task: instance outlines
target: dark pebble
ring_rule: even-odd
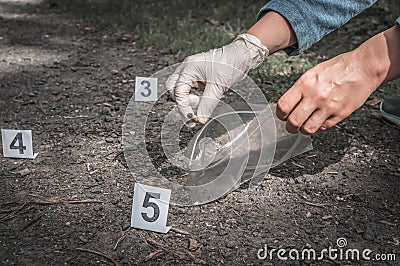
[[[111,108],[109,107],[103,107],[102,112],[103,115],[110,115],[111,113]]]
[[[234,242],[230,241],[226,244],[227,249],[228,248],[235,248],[235,246],[236,246]]]
[[[104,140],[108,143],[113,143],[114,142],[114,138],[110,137],[108,137]]]
[[[312,175],[308,174],[304,174],[303,176],[303,180],[306,182],[314,182],[318,180],[318,178]]]
[[[126,220],[123,224],[122,226],[122,230],[124,231],[130,228],[131,224],[131,221],[130,220]]]
[[[227,235],[227,232],[221,228],[219,228],[217,227],[216,229],[218,233],[219,236],[222,236]]]
[[[223,255],[225,259],[229,259],[233,257],[234,254],[231,252],[224,252]]]
[[[129,261],[128,258],[125,257],[120,260],[120,264],[127,265],[128,265]]]
[[[370,241],[374,240],[375,238],[375,236],[373,230],[371,228],[367,228],[363,234],[363,239]]]
[[[353,194],[352,196],[351,194],[351,199],[356,202],[362,202],[363,201],[361,197],[359,195],[355,194]]]
[[[112,199],[111,202],[113,205],[117,204],[119,201],[119,199]]]
[[[370,203],[369,201],[368,207],[372,209],[377,211],[382,209],[383,207],[381,203],[375,201],[371,201]]]
[[[92,188],[91,188],[90,192],[93,193],[97,194],[102,192],[102,191],[100,186],[96,186]]]
[[[104,118],[105,122],[109,122],[113,121],[113,117],[109,116],[107,116]]]
[[[95,207],[94,205],[94,210],[97,211],[101,211],[103,208],[103,206],[101,205],[96,205]]]
[[[360,235],[364,233],[364,230],[360,228],[355,228],[355,232]]]

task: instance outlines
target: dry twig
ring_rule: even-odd
[[[172,226],[170,230],[180,234],[186,235],[190,235],[190,233],[186,231],[173,227]]]
[[[163,254],[164,252],[164,250],[160,249],[157,250],[149,254],[144,258],[144,262],[146,262]]]
[[[101,256],[105,258],[115,265],[115,266],[119,266],[119,263],[111,257],[108,255],[104,253],[98,251],[86,249],[84,248],[75,248],[80,251],[81,251],[95,254]]]
[[[172,248],[164,244],[159,243],[154,240],[150,239],[146,239],[146,242],[151,244],[152,245],[157,247],[166,252],[176,256],[177,257],[183,260],[195,261],[195,257],[194,256],[191,252],[186,251],[180,251]]]
[[[330,206],[330,204],[316,203],[309,202],[303,201],[305,202],[301,202],[307,205],[315,207],[324,208]]]
[[[0,222],[8,220],[16,217],[20,214],[25,213],[36,206],[37,205],[44,205],[67,204],[71,204],[94,203],[103,203],[103,201],[96,199],[88,199],[78,200],[65,198],[53,197],[55,198],[45,199],[40,199],[22,202],[7,202],[1,205],[3,206],[15,204],[19,204],[21,205],[15,208],[5,209],[0,209],[0,213],[5,213],[7,214],[2,217],[0,217]],[[37,195],[33,195],[31,196],[35,196]]]
[[[117,241],[113,249],[114,250],[116,250],[120,242],[124,239],[125,239],[128,234],[131,230],[130,229],[132,228],[129,228],[129,229],[125,231],[122,235]]]

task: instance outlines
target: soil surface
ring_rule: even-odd
[[[251,189],[244,186],[213,203],[194,207],[170,206],[168,222],[174,228],[167,235],[130,228],[131,205],[136,173],[131,173],[125,162],[121,140],[121,128],[126,107],[133,93],[135,75],[149,76],[156,71],[177,62],[173,56],[161,53],[153,48],[143,49],[136,45],[133,37],[78,24],[72,15],[62,13],[38,0],[0,0],[0,127],[6,129],[32,129],[34,149],[40,155],[34,160],[0,158],[0,260],[2,265],[122,265],[229,264],[234,265],[271,264],[376,264],[371,261],[343,261],[326,258],[322,261],[283,261],[257,258],[257,251],[263,247],[293,249],[313,248],[318,251],[328,247],[337,248],[337,238],[347,239],[347,248],[371,249],[373,254],[396,254],[397,262],[384,262],[393,265],[400,262],[400,156],[399,129],[382,120],[378,114],[378,105],[374,98],[335,128],[313,137],[314,149],[271,170],[257,189]]]

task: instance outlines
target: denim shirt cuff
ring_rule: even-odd
[[[326,35],[344,24],[353,17],[372,5],[377,0],[346,0],[340,1],[328,0],[308,1],[288,0],[284,1],[278,0],[271,0],[259,11],[257,18],[259,19],[269,11],[275,11],[284,17],[291,26],[297,37],[297,44],[294,45],[284,50],[284,51],[290,55],[298,54],[306,50]]]

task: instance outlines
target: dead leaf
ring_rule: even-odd
[[[199,245],[198,243],[195,239],[191,239],[190,237],[189,241],[189,245],[188,249],[191,251],[193,251],[197,249],[198,247],[199,249]]]
[[[378,104],[383,100],[374,96],[372,96],[366,101],[366,105],[374,107],[373,106],[379,105]]]
[[[330,215],[326,215],[322,217],[322,220],[326,220],[332,218],[332,216]]]
[[[205,18],[205,20],[209,23],[214,26],[217,26],[221,25],[220,21],[216,20],[212,18]]]
[[[22,177],[27,175],[31,173],[31,171],[27,168],[24,169],[18,172],[19,175],[22,176]]]

